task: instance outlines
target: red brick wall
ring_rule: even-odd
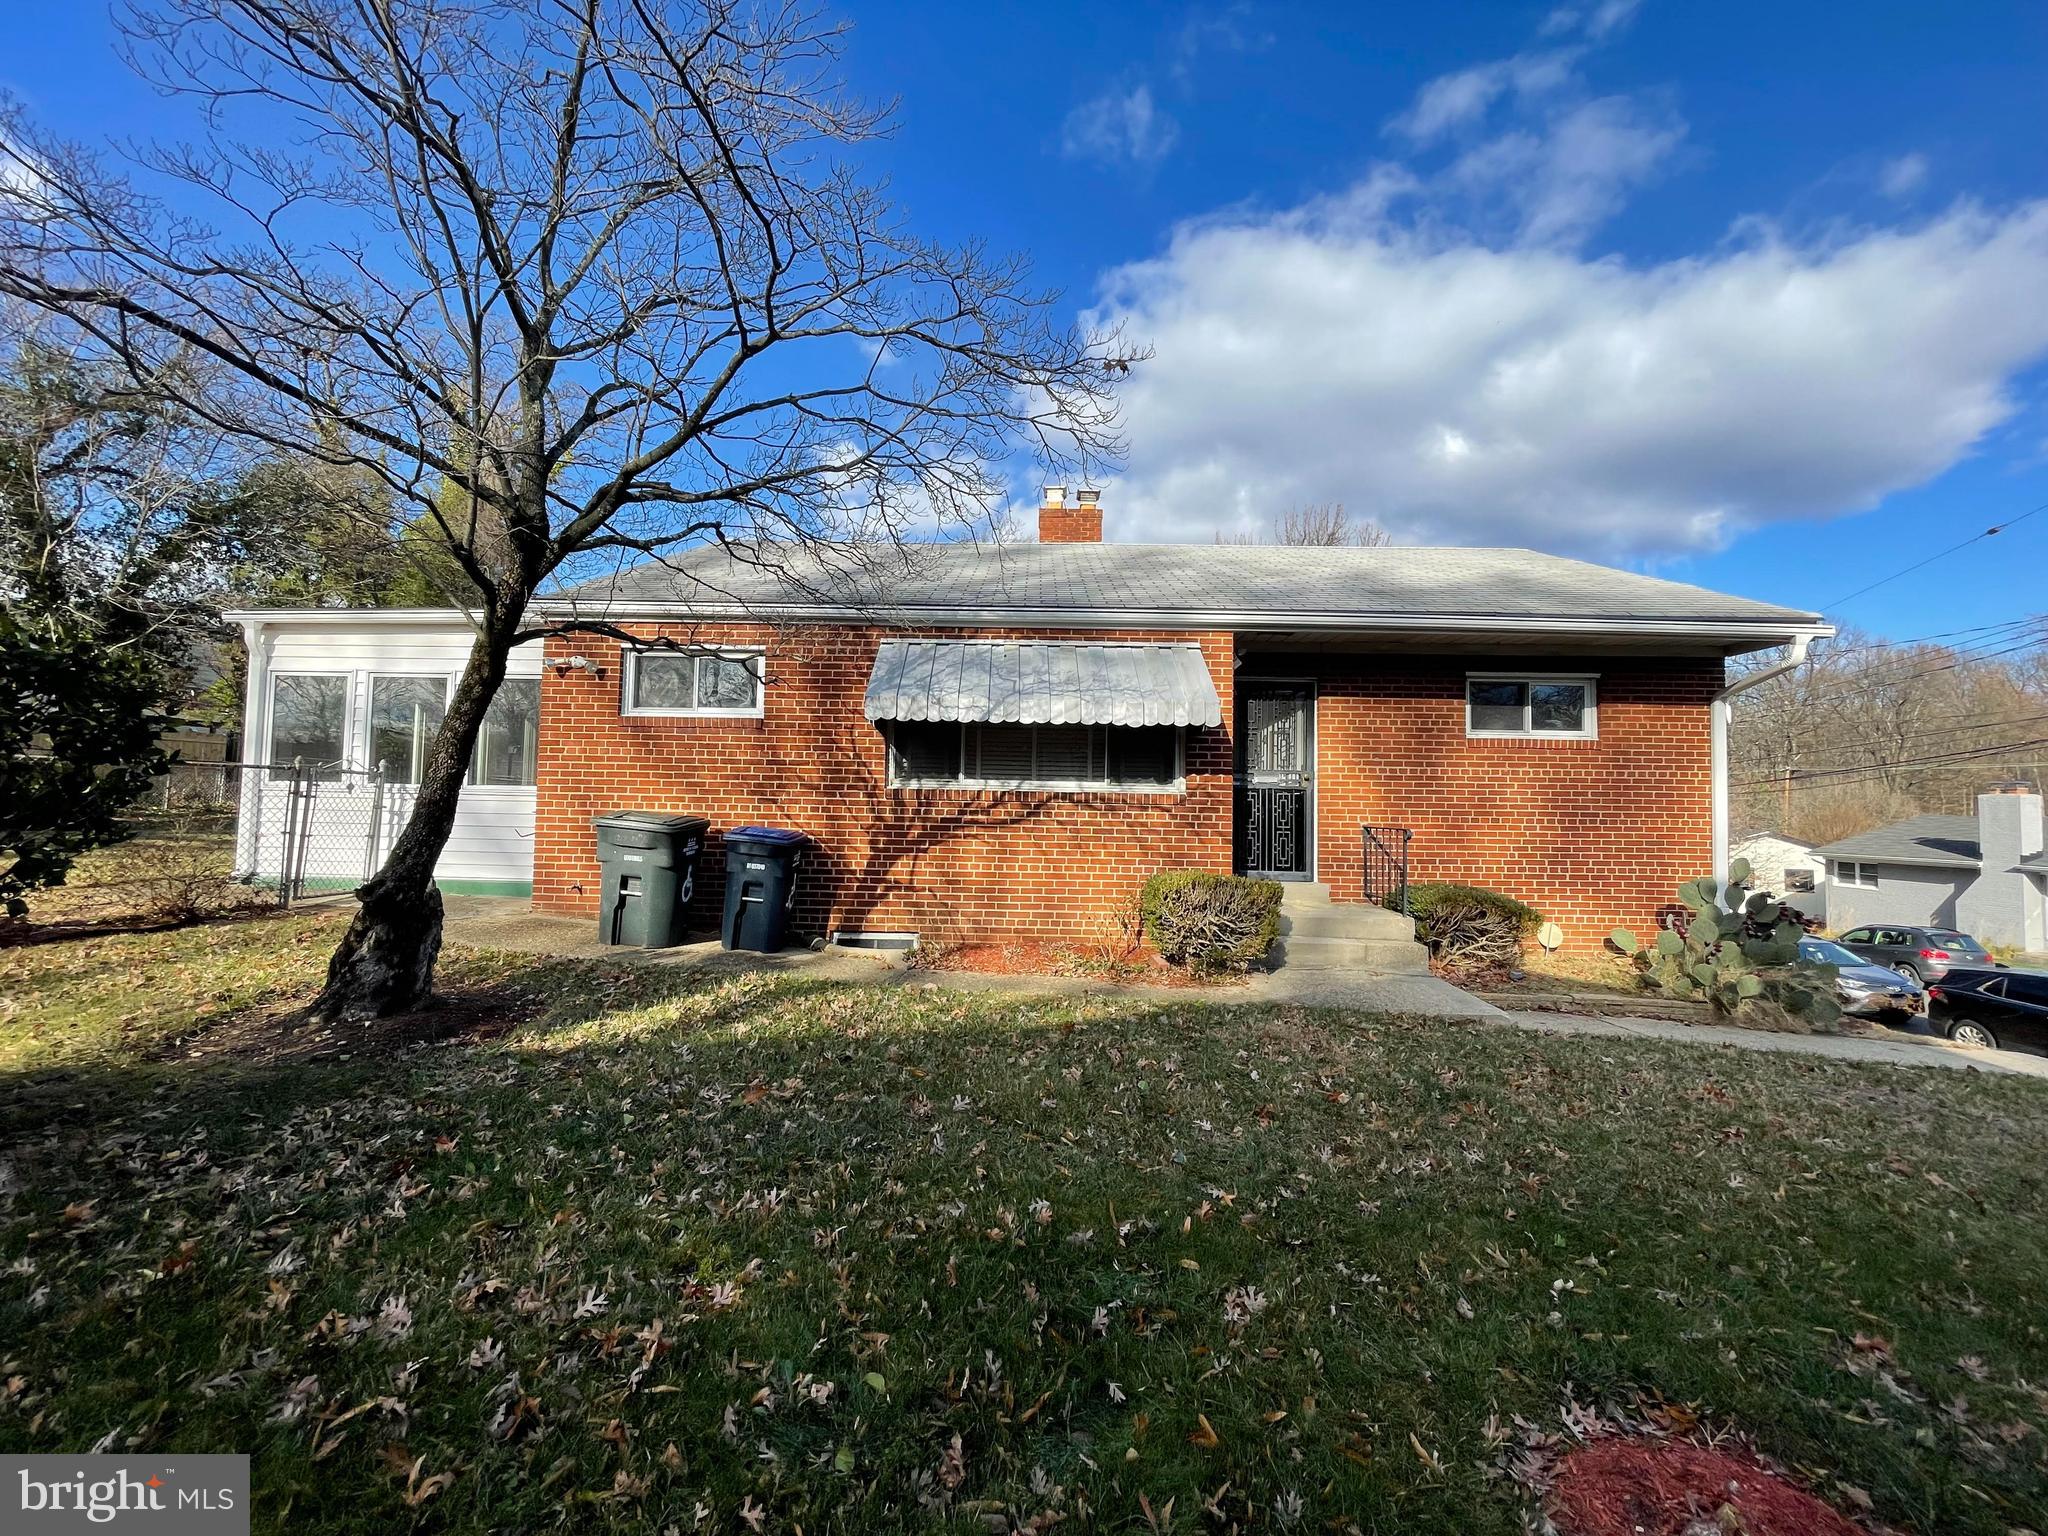
[[[1186,794],[1064,794],[888,789],[883,734],[862,714],[862,701],[881,631],[852,625],[772,631],[758,626],[633,624],[628,630],[709,645],[766,646],[766,711],[760,719],[621,717],[619,643],[589,635],[549,639],[547,657],[580,654],[603,672],[544,669],[539,763],[534,904],[542,910],[595,915],[600,885],[591,818],[617,808],[646,808],[704,813],[714,829],[692,920],[713,931],[723,898],[722,829],[756,822],[800,828],[820,840],[823,858],[803,876],[795,917],[800,931],[913,929],[942,939],[978,934],[1084,938],[1157,869],[1232,867],[1232,757],[1227,730],[1189,730]],[[1228,719],[1233,706],[1230,634],[1060,633],[1054,639],[1174,639],[1201,644]],[[975,632],[986,638],[1026,638],[1024,632]]]
[[[544,672],[534,899],[543,910],[595,915],[598,881],[591,817],[621,807],[701,812],[714,823],[695,921],[711,930],[724,893],[719,830],[752,822],[800,827],[820,839],[823,860],[807,873],[796,916],[803,931],[904,928],[944,938],[1000,934],[1054,938],[1086,937],[1156,869],[1233,867],[1232,736],[1225,729],[1189,732],[1185,796],[888,790],[883,736],[860,710],[880,631],[856,625],[773,631],[756,626],[628,625],[633,632],[714,645],[766,645],[769,683],[763,719],[621,717],[618,644],[592,636],[550,639],[547,655],[583,654],[602,672]],[[1615,924],[1648,927],[1682,880],[1706,871],[1710,860],[1708,703],[1723,678],[1719,661],[1252,655],[1245,674],[1318,675],[1318,875],[1339,899],[1358,899],[1362,875],[1358,828],[1372,822],[1412,827],[1415,877],[1487,884],[1532,902],[1564,927],[1568,949],[1592,950]],[[1468,740],[1462,699],[1467,668],[1598,673],[1598,741]],[[1182,640],[1200,643],[1234,729],[1232,635],[1056,632],[1041,637]]]
[[[1411,827],[1414,878],[1464,881],[1499,889],[1532,903],[1564,928],[1567,950],[1592,951],[1614,926],[1650,927],[1681,881],[1708,872],[1711,858],[1709,702],[1723,682],[1719,660],[1412,658],[1392,656],[1326,659],[1256,658],[1242,671],[1320,672],[1317,717],[1319,874],[1339,899],[1358,899],[1362,877],[1359,827],[1368,823]],[[1597,741],[1468,739],[1464,727],[1464,678],[1467,669],[1598,674]]]

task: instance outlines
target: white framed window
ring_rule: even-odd
[[[1172,726],[1139,727],[900,721],[888,726],[889,783],[900,788],[1019,789],[1074,792],[1108,790],[1147,793],[1178,793],[1184,788],[1184,731]]]
[[[671,716],[758,717],[764,713],[763,657],[760,651],[702,651],[649,649],[626,651],[623,661],[621,714],[628,715]]]
[[[369,689],[368,764],[383,774],[387,782],[417,784],[421,781],[428,751],[445,715],[450,680],[442,675],[372,674]]]
[[[1498,738],[1597,739],[1597,679],[1587,675],[1555,675],[1471,673],[1466,683],[1467,737]]]
[[[1876,888],[1879,883],[1877,866],[1870,863],[1837,860],[1834,864],[1834,883],[1846,886],[1864,888]]]
[[[347,716],[351,677],[348,673],[274,673],[270,680],[267,757],[272,779],[289,778],[294,762],[302,763],[318,779],[337,779],[346,765]]]

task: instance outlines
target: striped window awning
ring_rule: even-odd
[[[1121,644],[1039,641],[974,641],[899,639],[882,642],[865,694],[865,715],[872,721],[950,721],[1136,726],[1219,726],[1222,722],[1221,704],[1200,648],[1191,644]]]

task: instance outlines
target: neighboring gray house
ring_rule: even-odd
[[[1976,816],[1924,815],[1821,847],[1815,852],[1828,861],[1828,922],[1838,932],[1873,923],[1953,927],[1967,931],[1985,943],[2048,950],[2048,850],[2044,850],[2043,798],[2025,787],[2000,787],[1979,796]]]

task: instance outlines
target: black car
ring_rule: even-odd
[[[1880,964],[1923,984],[1943,977],[1953,965],[1988,968],[1997,964],[1972,936],[1947,928],[1880,925],[1858,927],[1838,937],[1838,943],[1867,960]]]
[[[1942,1028],[1951,1041],[1992,1048],[2013,1044],[2048,1046],[2048,973],[2018,969],[1953,966],[1941,980],[1928,988],[1929,1019]]]

